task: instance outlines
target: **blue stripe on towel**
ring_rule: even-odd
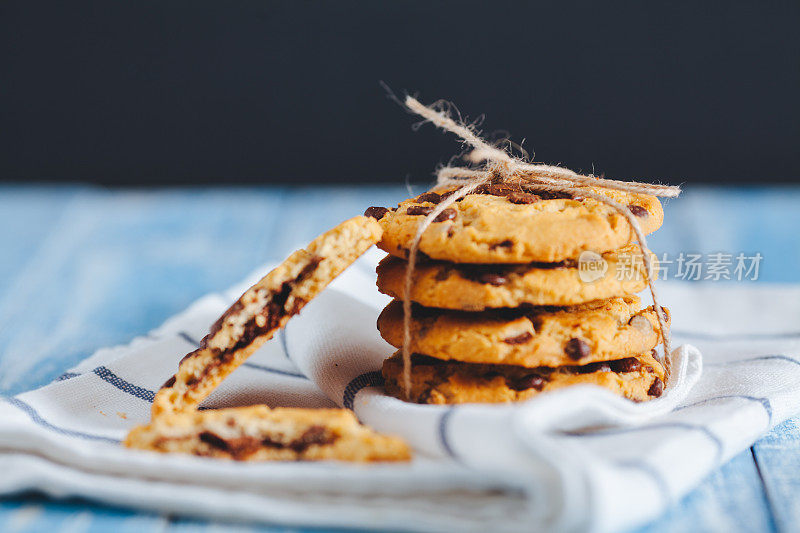
[[[117,444],[121,441],[104,436],[66,429],[55,425],[44,419],[35,408],[23,401],[16,398],[0,398],[4,400],[26,413],[33,422],[38,425],[49,430],[66,436]]]
[[[286,329],[284,328],[279,331],[279,335],[282,347],[286,358],[292,361],[291,357],[289,353],[287,339]]]
[[[135,385],[121,378],[104,366],[101,366],[94,369],[92,372],[102,379],[120,390],[150,403],[154,401],[155,392]]]
[[[741,399],[756,402],[762,405],[768,416],[769,422],[768,427],[772,426],[773,409],[770,400],[764,397],[758,397],[746,395],[722,395],[720,396],[716,396],[697,401],[690,404],[682,405],[676,408],[675,411],[681,410],[709,403],[714,401],[726,399]]]
[[[450,457],[457,458],[451,446],[447,437],[447,425],[451,415],[455,412],[456,408],[451,405],[442,415],[439,421],[439,425],[438,429],[440,441],[443,448]]]
[[[179,331],[177,335],[189,343],[197,347],[200,343],[197,341],[187,333],[183,331]]]
[[[731,361],[713,362],[705,363],[706,366],[725,366],[733,364],[742,364],[751,362],[773,360],[779,360],[789,362],[800,366],[800,360],[781,354],[772,354],[770,355],[765,355]]]
[[[572,437],[603,437],[643,431],[665,429],[682,429],[699,432],[705,435],[715,446],[715,459],[714,464],[720,464],[724,446],[722,442],[708,427],[701,425],[682,422],[665,422],[638,426],[610,428],[591,431],[573,431],[563,432],[563,434]]]
[[[384,383],[384,379],[380,371],[371,371],[362,374],[353,379],[346,387],[343,394],[343,403],[344,407],[353,410],[354,400],[358,392],[367,387],[378,386],[382,386]]]

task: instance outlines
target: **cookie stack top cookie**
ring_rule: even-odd
[[[592,198],[563,193],[537,193],[526,191],[524,184],[499,182],[484,185],[461,199],[438,216],[419,241],[419,251],[429,258],[459,263],[493,264],[554,263],[577,258],[585,249],[600,253],[616,250],[635,240],[635,235],[624,216],[608,205]],[[438,203],[456,188],[435,189],[400,203],[396,209],[381,212],[379,208],[368,213],[379,219],[385,235],[378,246],[394,256],[406,258],[422,215],[428,215]],[[599,193],[627,207],[637,218],[643,233],[648,234],[659,228],[663,221],[663,208],[655,196],[585,187],[586,192]]]

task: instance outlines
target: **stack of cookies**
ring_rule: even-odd
[[[532,193],[521,184],[504,181],[484,185],[443,211],[422,235],[409,297],[412,302],[411,339],[411,387],[406,398],[403,376],[403,313],[404,281],[409,250],[419,223],[455,188],[440,188],[405,201],[393,209],[372,206],[365,214],[377,218],[384,230],[379,246],[390,254],[378,265],[378,289],[396,299],[382,311],[377,324],[382,337],[400,350],[384,362],[383,371],[388,394],[418,403],[447,404],[470,402],[508,402],[528,399],[539,393],[577,384],[595,384],[637,402],[661,396],[666,372],[654,349],[662,339],[655,309],[643,308],[636,294],[647,286],[642,256],[626,218],[608,205],[587,197],[558,193]],[[609,190],[585,189],[607,195],[631,210],[645,234],[655,231],[662,223],[664,213],[657,197]]]

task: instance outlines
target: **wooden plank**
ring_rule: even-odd
[[[109,192],[94,190],[77,195],[43,247],[15,279],[0,281],[6,284],[3,320],[0,327],[0,392],[13,394],[46,383],[100,347],[124,343],[158,325],[202,295],[235,283],[267,258],[266,249],[249,243],[270,234],[278,218],[281,191],[262,191],[259,195],[243,190],[219,192],[188,191],[132,192]]]
[[[76,188],[54,189],[36,189],[24,187],[0,186],[0,228],[2,228],[2,251],[0,255],[0,291],[4,291],[13,286],[9,282],[15,279],[35,254],[46,238],[58,224],[67,206],[80,190]],[[1,299],[4,292],[0,292]]]
[[[785,532],[796,531],[800,528],[800,417],[795,417],[782,424],[756,443],[753,448],[756,462],[765,485],[770,507],[778,530]]]
[[[169,519],[150,513],[145,513],[114,507],[107,507],[80,500],[50,500],[34,494],[0,500],[0,530],[5,533],[96,532],[135,533],[164,532],[169,526]]]
[[[680,252],[707,253],[723,252],[736,254],[742,252],[748,255],[759,251],[763,257],[758,281],[777,282],[800,282],[800,272],[796,267],[800,262],[800,248],[796,231],[800,224],[800,188],[773,187],[769,188],[730,189],[716,188],[688,188],[680,198],[664,201],[665,219],[663,226],[648,238],[648,244],[660,257],[662,253],[668,253],[669,258],[674,259]]]
[[[209,533],[243,533],[266,532],[275,533],[279,532],[300,531],[311,531],[309,530],[299,530],[295,528],[288,528],[254,525],[219,522],[214,521],[210,522],[206,521],[182,518],[172,518],[166,530],[169,533],[194,533],[198,532]]]
[[[650,525],[639,530],[640,533],[723,532],[729,533],[746,532],[766,532],[775,530],[765,494],[749,448],[708,476],[699,486]]]

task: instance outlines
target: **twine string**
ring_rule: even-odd
[[[473,164],[484,163],[480,168],[445,166],[437,172],[437,186],[454,185],[459,187],[448,194],[420,223],[410,246],[404,281],[403,302],[403,382],[406,399],[410,399],[411,385],[411,321],[412,315],[411,294],[420,241],[424,233],[441,213],[460,199],[493,180],[513,180],[524,188],[536,191],[564,193],[588,197],[607,205],[623,216],[636,236],[638,246],[642,254],[645,278],[652,298],[658,321],[664,353],[663,360],[667,377],[671,375],[671,358],[670,335],[666,314],[659,301],[652,277],[652,260],[646,239],[638,221],[628,208],[606,195],[582,187],[593,187],[670,198],[680,195],[680,187],[645,183],[620,181],[579,174],[563,167],[527,162],[491,145],[482,139],[472,126],[454,120],[447,111],[440,111],[424,105],[411,96],[407,96],[404,103],[408,109],[439,128],[454,134],[473,149],[466,156]]]

